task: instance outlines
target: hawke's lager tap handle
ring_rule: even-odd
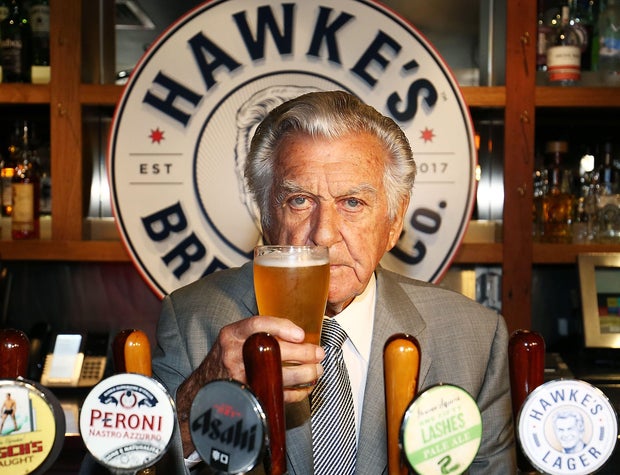
[[[115,373],[135,373],[150,377],[152,376],[151,357],[151,350],[149,340],[145,333],[140,330],[132,329],[124,329],[118,333],[113,342],[113,356]]]
[[[545,349],[545,343],[543,337],[538,333],[526,330],[517,330],[511,334],[509,342],[509,368],[511,387],[511,394],[513,415],[516,427],[519,412],[528,395],[539,386],[544,383]],[[524,455],[518,445],[517,454],[517,463],[521,472],[534,472],[535,470]]]
[[[386,341],[383,352],[387,433],[388,455],[388,471],[389,475],[407,474],[408,470],[401,458],[399,442],[399,436],[404,413],[415,395],[417,390],[420,361],[420,349],[419,344],[413,336],[405,334],[395,334]]]
[[[28,364],[30,347],[30,342],[25,333],[20,330],[14,329],[2,329],[0,332],[0,379],[17,379],[18,376],[27,377]]]
[[[256,395],[265,412],[268,423],[269,445],[269,456],[265,458],[265,466],[266,472],[272,475],[283,475],[287,473],[286,458],[286,446],[285,441],[286,431],[283,398],[282,367],[279,344],[274,337],[266,333],[256,333],[248,338],[244,344],[243,351],[243,356],[248,383],[250,387]]]

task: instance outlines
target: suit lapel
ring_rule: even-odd
[[[358,449],[357,466],[357,473],[372,475],[387,473],[387,459],[385,409],[384,381],[383,368],[383,348],[386,341],[390,336],[399,333],[406,333],[416,337],[422,347],[425,336],[425,324],[410,298],[407,294],[393,278],[391,274],[378,268],[377,275],[377,299],[373,332],[372,345],[367,378],[362,416],[362,427]],[[430,367],[430,359],[422,357],[419,379],[420,383]]]

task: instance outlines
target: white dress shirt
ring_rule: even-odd
[[[343,346],[343,355],[348,372],[352,390],[355,413],[357,439],[359,439],[362,409],[372,340],[376,291],[376,280],[373,274],[364,292],[358,296],[339,314],[334,317],[341,327],[347,333],[348,337]]]

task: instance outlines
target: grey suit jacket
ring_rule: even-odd
[[[418,281],[378,268],[377,273],[377,300],[371,352],[363,407],[356,473],[372,475],[387,474],[387,455],[382,352],[385,341],[395,333],[409,333],[417,339],[421,348],[419,391],[439,383],[448,383],[460,386],[474,397],[482,413],[483,437],[478,455],[469,470],[470,474],[516,474],[507,356],[508,336],[503,317],[457,293],[432,284]],[[158,343],[153,356],[153,373],[174,396],[177,388],[202,361],[224,325],[257,314],[252,281],[252,265],[248,263],[240,268],[218,271],[165,297],[157,332]],[[289,475],[312,475],[312,456],[308,399],[286,407],[287,437],[287,455]],[[173,464],[174,473],[185,473],[178,433],[168,453],[168,462]],[[261,466],[251,473],[262,473]]]

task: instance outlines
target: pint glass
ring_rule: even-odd
[[[329,287],[329,261],[328,248],[324,246],[265,245],[256,247],[254,253],[254,285],[259,314],[287,318],[305,330],[305,341],[319,345],[322,322],[326,305]]]

